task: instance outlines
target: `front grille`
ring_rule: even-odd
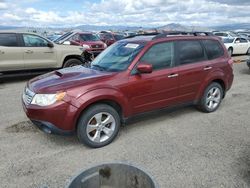
[[[23,100],[26,105],[30,104],[32,102],[33,96],[34,98],[35,93],[30,90],[30,89],[26,87],[23,93]]]
[[[104,47],[100,44],[95,44],[97,45],[91,45],[92,48],[102,48]]]

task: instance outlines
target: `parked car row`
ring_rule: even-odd
[[[229,32],[215,31],[217,32],[213,32],[213,34],[221,38],[225,45],[227,49],[230,56],[232,55],[245,54],[250,54],[250,43],[249,39],[250,33],[249,34],[245,32],[244,33],[238,32],[240,33]]]
[[[85,55],[84,48],[79,46],[72,46],[60,45],[53,42],[47,39],[36,34],[31,33],[13,32],[2,32],[0,35],[0,73],[8,73],[14,71],[27,70],[56,69],[65,67],[69,67],[77,65],[84,64],[86,60]]]

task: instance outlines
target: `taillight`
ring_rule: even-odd
[[[228,61],[229,64],[232,68],[233,66],[233,64],[234,62],[232,58],[231,57]]]

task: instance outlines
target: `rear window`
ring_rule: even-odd
[[[202,61],[207,60],[207,58],[203,48],[202,47],[200,42],[196,40],[194,41],[179,41],[177,42],[177,46],[179,58],[179,63],[180,65],[193,63]]]
[[[2,46],[13,47],[18,46],[17,41],[17,39],[16,34],[0,34],[0,46]]]
[[[209,61],[210,60],[218,58],[224,55],[224,50],[218,41],[212,40],[204,40],[202,41],[206,50]]]

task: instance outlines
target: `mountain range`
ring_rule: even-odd
[[[189,31],[202,31],[223,30],[233,30],[246,29],[250,30],[250,23],[229,24],[209,27],[204,27],[196,26],[184,25],[176,23],[171,23],[166,25],[158,27],[153,28],[151,27],[142,27],[115,25],[104,26],[96,25],[80,25],[75,27],[67,28],[56,27],[36,28],[29,27],[9,26],[1,26],[0,24],[0,30],[25,30],[29,29],[30,30],[35,29],[46,30],[50,30],[54,31],[59,30],[69,30],[76,29],[88,31],[92,31],[111,30],[117,31],[134,30],[147,29],[168,30]]]

